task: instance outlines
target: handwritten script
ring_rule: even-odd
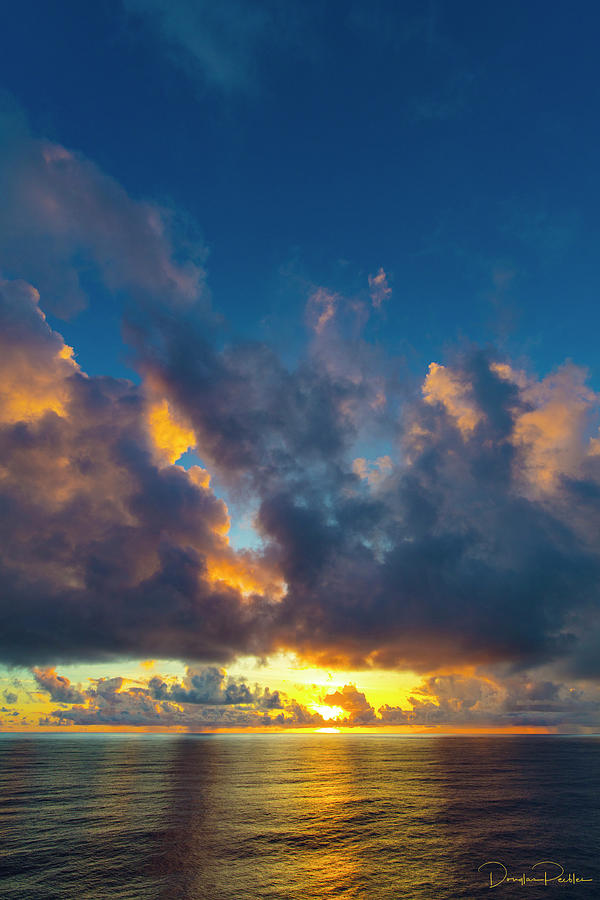
[[[486,871],[489,877],[489,887],[494,888],[504,884],[518,884],[524,887],[536,885],[548,886],[553,884],[572,885],[593,881],[592,877],[585,877],[575,872],[566,872],[565,868],[559,863],[548,860],[539,861],[531,866],[531,874],[524,873],[518,874],[510,874],[506,865],[498,860],[484,862],[478,867],[478,871]]]

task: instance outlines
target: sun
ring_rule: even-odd
[[[336,719],[342,716],[344,711],[340,706],[333,706],[313,704],[312,709],[321,715],[325,720]]]

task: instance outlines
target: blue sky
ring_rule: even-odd
[[[160,3],[43,4],[25,2],[6,9],[0,80],[27,112],[35,131],[88,155],[136,196],[165,202],[189,218],[208,251],[206,263],[215,303],[233,332],[280,340],[294,352],[308,283],[353,293],[365,288],[367,274],[384,266],[395,294],[377,338],[419,367],[442,354],[450,341],[500,341],[547,370],[568,356],[594,370],[597,289],[596,243],[598,61],[595,46],[599,15],[595,3],[555,4],[550,15],[545,3],[374,3],[286,4],[286,15],[275,5],[225,3],[213,22],[205,4],[180,3],[179,31],[170,41],[151,16]],[[101,325],[94,307],[63,330],[77,342],[79,357],[97,372],[104,366],[96,335],[101,327],[106,358],[114,365],[116,329],[104,306]],[[207,29],[208,60],[185,45],[190,30]],[[225,57],[222,73],[214,58]]]

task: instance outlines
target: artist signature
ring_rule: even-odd
[[[585,877],[574,872],[565,873],[565,868],[559,863],[553,861],[546,860],[537,862],[531,866],[532,874],[521,873],[520,875],[510,875],[507,868],[501,861],[488,861],[478,866],[478,871],[487,870],[489,877],[489,887],[494,888],[506,883],[518,884],[522,886],[537,885],[549,885],[553,884],[572,885],[593,881],[592,877]]]

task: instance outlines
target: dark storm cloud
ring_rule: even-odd
[[[379,497],[381,514],[374,524],[358,533],[335,525],[315,560],[318,570],[309,591],[288,564],[301,540],[288,525],[294,518],[293,507],[281,518],[262,520],[271,537],[284,548],[284,575],[289,587],[281,612],[292,620],[295,645],[323,658],[345,656],[356,666],[368,659],[378,664],[432,668],[440,661],[508,659],[520,664],[538,661],[573,648],[577,640],[570,630],[572,611],[597,603],[598,557],[594,545],[578,525],[573,503],[565,500],[559,472],[556,486],[525,483],[526,456],[532,452],[517,432],[524,401],[515,402],[515,385],[504,385],[481,355],[465,361],[460,374],[475,398],[481,418],[469,434],[462,434],[442,403],[429,410],[418,403],[408,415],[403,448],[411,463],[389,477]],[[321,506],[309,511],[339,523],[349,501],[340,495],[334,508]],[[383,529],[383,540],[374,530]]]
[[[596,603],[599,559],[582,514],[593,523],[598,517],[597,499],[580,478],[594,449],[583,440],[582,421],[596,402],[576,370],[568,368],[541,383],[511,371],[490,352],[476,350],[457,360],[453,368],[433,367],[420,397],[405,403],[398,429],[398,462],[375,490],[366,490],[349,466],[349,452],[358,432],[355,409],[369,410],[368,380],[335,375],[315,355],[295,372],[287,372],[266,348],[245,348],[220,354],[208,369],[195,366],[192,332],[186,330],[184,353],[177,334],[161,344],[161,356],[149,350],[143,363],[196,425],[202,454],[224,478],[248,480],[260,498],[257,522],[281,568],[288,590],[276,613],[276,641],[326,664],[434,667],[439,662],[510,660],[519,665],[537,663],[575,649],[578,638],[573,613]],[[577,491],[584,491],[585,503],[577,503]]]
[[[597,498],[578,477],[591,449],[580,439],[581,419],[596,398],[582,397],[579,375],[566,370],[553,382],[521,385],[497,364],[494,355],[477,351],[456,363],[451,385],[439,384],[405,407],[399,453],[404,458],[375,493],[361,491],[343,461],[356,428],[331,397],[353,388],[314,376],[307,411],[327,409],[327,450],[310,438],[310,428],[295,430],[293,402],[270,404],[273,393],[267,386],[257,394],[263,405],[254,427],[247,408],[236,417],[236,404],[226,402],[227,428],[221,431],[218,415],[211,420],[213,447],[240,428],[252,449],[254,484],[261,499],[257,522],[267,540],[271,542],[289,590],[277,610],[277,635],[280,643],[327,663],[433,667],[440,661],[508,659],[519,665],[535,663],[574,650],[578,639],[573,613],[596,605],[599,561],[588,524],[598,520]],[[210,455],[210,463],[231,477],[239,466],[225,454]],[[181,389],[177,396],[191,418],[205,416],[206,404],[197,399],[197,411]],[[264,373],[259,365],[255,379],[247,369],[250,406]],[[174,380],[200,399],[192,371]],[[556,441],[551,420],[563,416],[562,434]],[[584,492],[587,521],[577,497],[577,490]],[[299,381],[289,375],[294,392]],[[210,442],[201,448],[210,454]]]
[[[132,384],[108,378],[87,378],[69,357],[59,336],[50,331],[38,309],[36,292],[25,285],[5,282],[0,288],[3,354],[1,362],[4,398],[0,420],[0,507],[3,513],[0,526],[3,623],[0,652],[4,660],[13,663],[110,656],[121,653],[225,660],[242,649],[261,651],[270,607],[268,596],[242,597],[234,587],[207,578],[207,559],[235,564],[236,558],[222,536],[228,518],[222,501],[178,467],[159,465],[155,458],[141,391]]]

